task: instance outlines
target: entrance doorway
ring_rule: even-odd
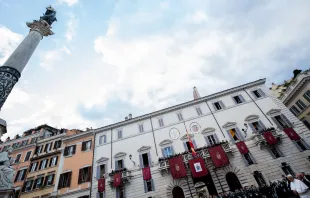
[[[203,182],[207,187],[208,191],[210,195],[218,195],[216,188],[213,181],[212,177],[210,173],[206,174],[208,175],[198,178],[193,178],[194,185],[195,184],[199,182]]]
[[[237,176],[232,172],[228,172],[226,175],[226,180],[228,185],[230,189],[230,191],[234,192],[235,190],[243,188],[242,187],[242,186]]]
[[[173,198],[185,198],[185,196],[182,188],[178,186],[175,186],[172,191]]]

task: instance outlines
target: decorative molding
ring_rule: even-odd
[[[101,164],[107,162],[109,159],[110,158],[102,157],[96,161],[97,164]]]
[[[43,36],[49,36],[54,34],[52,30],[51,32],[51,26],[44,20],[38,20],[40,21],[35,20],[32,22],[27,22],[26,24],[30,29],[30,31],[35,31],[39,32],[42,36],[43,39]]]
[[[149,146],[143,146],[137,150],[139,151],[137,152],[143,152],[148,151],[152,148]]]
[[[222,126],[225,130],[226,129],[233,128],[237,126],[237,123],[235,122],[228,122]]]
[[[247,122],[253,122],[259,120],[259,116],[257,115],[250,115],[246,117],[244,121]]]
[[[160,147],[164,146],[174,143],[172,142],[174,141],[170,140],[167,139],[162,141],[159,143],[159,146],[162,146]]]
[[[115,153],[114,158],[122,158],[126,156],[126,153],[124,152],[120,152],[116,154]]]
[[[146,120],[147,119],[154,118],[162,116],[167,113],[179,110],[187,107],[192,106],[212,100],[217,98],[231,94],[237,92],[264,84],[265,84],[266,80],[265,78],[261,79],[229,89],[197,99],[198,100],[193,100],[167,108],[147,114],[133,118],[129,120],[116,123],[106,126],[100,128],[94,129],[93,130],[94,133],[99,133],[103,132],[107,130],[113,129],[126,125],[140,121]]]
[[[204,135],[214,132],[215,132],[215,128],[209,127],[205,129],[200,133]]]
[[[281,109],[272,109],[270,110],[265,114],[269,116],[275,115],[277,115],[281,114]]]
[[[186,185],[186,180],[184,179],[180,179],[178,180],[174,180],[171,182],[170,183],[167,187],[166,189],[167,191],[167,197],[172,198],[172,192],[174,188],[174,187],[178,187],[182,188],[184,194],[185,196],[186,191],[188,188],[187,183]]]
[[[188,137],[186,133],[185,135],[184,135],[179,139],[183,141],[185,140],[188,140]],[[189,134],[189,135],[191,139],[195,137],[194,136],[193,134]]]

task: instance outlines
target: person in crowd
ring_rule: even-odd
[[[301,198],[310,198],[310,193],[309,188],[305,183],[298,179],[296,179],[291,175],[287,175],[288,180],[291,182],[290,185],[291,189],[294,193],[299,195],[300,197]]]
[[[310,188],[310,180],[308,180],[304,172],[300,173],[299,172],[297,179],[301,180],[303,182]]]

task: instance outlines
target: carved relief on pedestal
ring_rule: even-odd
[[[10,93],[15,84],[17,83],[19,78],[20,78],[20,74],[16,69],[9,67],[5,66],[1,66],[3,67],[0,67],[0,108],[2,107],[6,99]]]

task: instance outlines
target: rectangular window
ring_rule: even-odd
[[[300,108],[298,109],[303,110],[308,107],[304,104],[304,102],[300,100],[299,99],[296,103],[296,105]]]
[[[268,149],[274,159],[278,158],[283,156],[283,155],[280,151],[276,146],[269,146]]]
[[[100,167],[100,178],[102,178],[105,174],[106,173],[105,170],[105,164],[101,164]]]
[[[78,184],[89,182],[90,182],[91,176],[91,167],[89,166],[90,167],[86,167],[79,170],[79,173]]]
[[[163,127],[164,125],[163,119],[161,118],[159,118],[158,121],[160,127]]]
[[[49,167],[50,166],[51,167],[52,166],[56,166],[57,164],[58,156],[53,156],[55,157],[51,158]]]
[[[152,178],[151,180],[145,181],[144,180],[144,185],[145,193],[152,191],[155,191],[154,182]]]
[[[61,173],[59,180],[58,189],[64,188],[66,187],[70,187],[71,181],[71,174],[73,173],[69,172],[67,172],[62,174]]]
[[[19,170],[16,175],[14,182],[23,181],[25,178],[26,173],[26,169],[21,169],[23,170]]]
[[[19,143],[13,143],[12,146],[13,149],[16,149],[17,148]]]
[[[294,140],[293,142],[298,149],[298,150],[302,152],[309,149],[309,147],[307,143],[302,139],[298,140]]]
[[[289,120],[283,115],[281,115],[283,114],[272,117],[272,119],[280,129],[291,127],[293,127]]]
[[[203,114],[200,108],[201,107],[196,107],[196,111],[198,116],[201,116]]]
[[[101,145],[106,143],[106,138],[107,140],[106,135],[103,135],[99,137],[99,144]]]
[[[303,94],[305,95],[303,95],[306,100],[310,103],[310,90],[308,90]]]
[[[234,128],[232,129],[230,129],[229,132],[234,141],[238,141],[239,140],[236,129]]]
[[[51,186],[53,183],[54,178],[54,174],[50,175],[49,175],[45,177],[45,181],[44,186]]]
[[[116,160],[115,163],[115,170],[119,170],[124,168],[124,164],[123,159],[119,159],[121,160]]]
[[[36,143],[38,138],[36,137],[35,137],[31,139],[31,144]]]
[[[143,124],[139,124],[139,131],[140,133],[145,131],[144,130]]]
[[[259,186],[260,187],[267,186],[267,184],[261,172],[257,171],[254,171],[253,175],[255,179]]]
[[[55,141],[54,145],[54,149],[57,149],[61,147],[61,140],[57,140],[59,141]]]
[[[183,117],[181,113],[177,113],[178,119],[179,121],[183,121]]]
[[[144,166],[145,167],[149,166],[149,162],[148,153],[146,153],[142,154],[143,167]]]
[[[90,140],[88,141],[82,142],[82,149],[80,150],[85,151],[90,151],[91,149],[92,141]]]
[[[281,163],[281,168],[285,174],[285,175],[289,175],[289,174],[293,176],[295,176],[295,172],[291,169],[290,164],[289,166],[286,162],[282,162],[284,163]]]
[[[36,179],[34,185],[33,189],[35,189],[40,188],[43,184],[43,177],[40,177]]]
[[[32,172],[36,171],[38,163],[39,162],[35,162],[31,164],[30,172]]]
[[[169,157],[173,155],[174,154],[173,151],[172,147],[170,146],[168,147],[163,148],[163,156],[165,157]]]
[[[51,143],[49,143],[45,145],[44,152],[49,152],[51,149]]]
[[[260,98],[266,95],[265,94],[265,93],[260,89],[259,89],[252,91],[252,92],[255,97],[256,98]]]
[[[70,145],[72,146],[65,147],[64,154],[64,156],[71,156],[75,154],[76,149],[76,145]]]
[[[29,180],[25,182],[25,186],[24,187],[23,192],[30,192],[32,187],[33,181],[34,180]]]
[[[122,132],[122,130],[120,129],[116,132],[118,132],[118,139],[121,139],[123,137]]]
[[[45,169],[47,166],[48,159],[44,159],[43,161],[42,159],[40,166],[40,170]]]
[[[212,135],[208,135],[207,138],[208,140],[211,145],[215,145],[217,142],[214,136]]]
[[[300,114],[300,110],[299,112],[298,108],[293,105],[290,109],[291,112],[296,116]]]
[[[218,102],[213,103],[213,105],[215,109],[216,110],[220,110],[224,108],[224,106],[222,102],[220,101]]]
[[[254,159],[250,153],[245,153],[247,154],[243,154],[242,156],[247,166],[250,165],[254,164],[254,162],[255,164]]]
[[[28,151],[26,154],[24,161],[25,162],[29,160],[30,158],[30,154],[31,156],[32,151]]]
[[[124,190],[122,186],[120,188],[119,186],[116,190],[116,198],[124,198]]]
[[[21,146],[24,146],[28,144],[28,139],[23,141],[22,140]]]
[[[242,96],[240,95],[236,96],[233,97],[235,103],[238,104],[244,103],[243,102],[244,100]]]
[[[14,163],[18,163],[20,161],[21,155],[22,154],[18,154],[15,159]]]
[[[35,154],[40,154],[42,151],[43,145],[39,146],[37,146],[35,152]]]
[[[258,132],[263,130],[264,128],[264,126],[262,126],[261,122],[258,121],[256,122],[251,123],[250,127],[251,126],[252,126],[254,130],[254,132]]]
[[[308,129],[310,129],[310,123],[306,120],[301,121],[303,122]]]

